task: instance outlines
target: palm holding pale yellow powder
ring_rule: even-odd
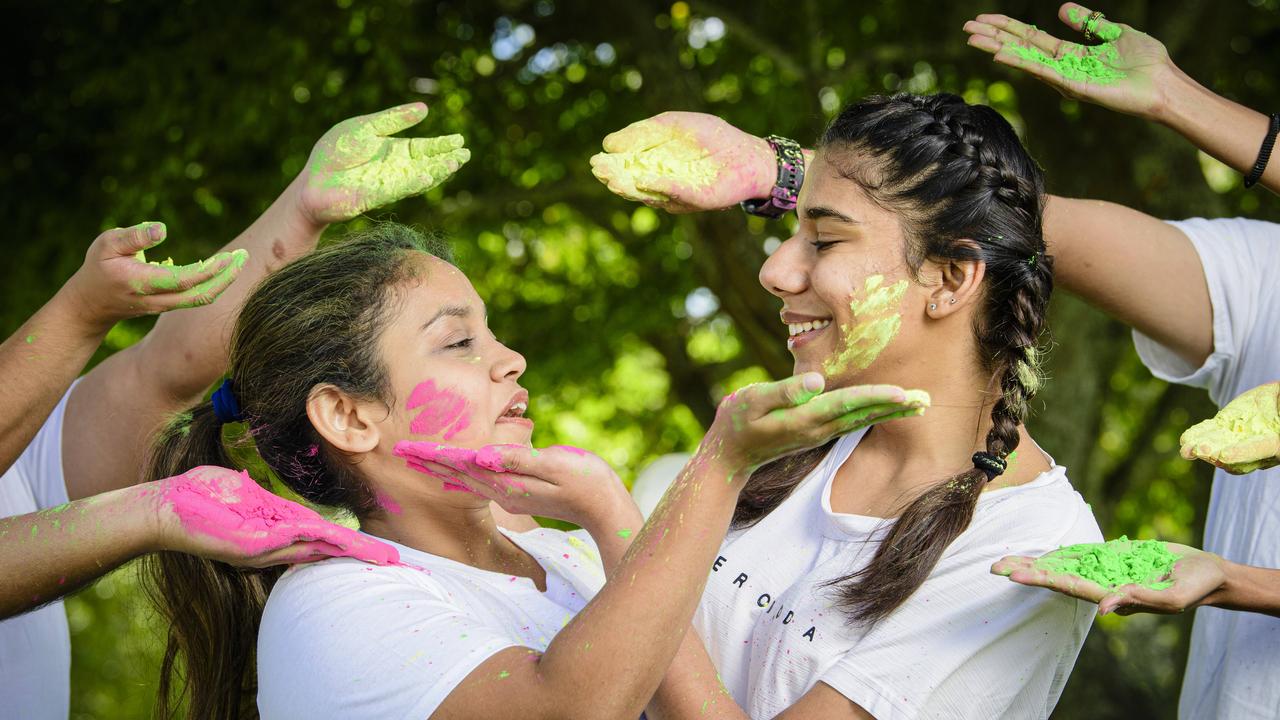
[[[1263,385],[1243,393],[1225,406],[1214,417],[1192,426],[1180,438],[1181,453],[1184,458],[1203,460],[1234,474],[1243,474],[1270,467],[1280,465],[1280,382]]]

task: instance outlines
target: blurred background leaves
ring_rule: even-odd
[[[790,373],[776,304],[755,281],[759,265],[790,229],[733,211],[677,219],[615,198],[591,177],[586,161],[609,131],[669,108],[712,112],[757,135],[774,132],[810,142],[842,104],[870,93],[948,91],[998,108],[1021,133],[1058,194],[1112,199],[1166,218],[1243,215],[1278,221],[1280,208],[1273,196],[1243,190],[1239,177],[1165,129],[1068,100],[966,47],[962,23],[982,11],[999,11],[1057,32],[1056,3],[1023,1],[919,3],[890,0],[798,0],[791,2],[462,2],[321,0],[289,3],[124,1],[24,3],[4,1],[10,74],[0,94],[0,209],[7,222],[0,316],[10,333],[70,276],[98,231],[151,219],[169,224],[165,252],[184,262],[209,254],[244,228],[291,181],[322,131],[346,117],[413,100],[426,100],[432,113],[416,134],[464,133],[474,158],[452,182],[374,215],[445,231],[489,308],[495,333],[526,356],[537,444],[570,443],[600,451],[629,481],[649,460],[694,446],[723,394],[746,383]],[[1179,431],[1213,410],[1202,393],[1154,381],[1135,358],[1127,329],[1062,293],[1053,301],[1050,379],[1031,430],[1090,501],[1108,537],[1125,533],[1199,544],[1211,474],[1176,457]],[[1218,92],[1265,111],[1275,110],[1280,49],[1278,0],[1215,2],[1121,0],[1101,9],[1162,39],[1182,68]],[[153,697],[159,635],[127,567],[67,602],[74,643],[72,717],[147,717]],[[1055,718],[1174,717],[1191,618],[1105,617],[1095,624]],[[137,341],[151,324],[140,320],[115,327],[95,360]]]

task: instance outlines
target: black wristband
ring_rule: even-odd
[[[799,144],[792,140],[774,135],[764,138],[774,151],[777,165],[777,179],[769,197],[761,199],[750,199],[740,203],[743,210],[749,214],[775,219],[795,208],[803,181],[805,166],[804,157]]]
[[[1244,188],[1250,188],[1260,180],[1268,163],[1277,135],[1280,131],[1280,113],[1273,113],[1270,117],[1268,132],[1262,143],[1259,154],[1253,168],[1244,179]]]

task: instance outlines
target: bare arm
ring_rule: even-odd
[[[241,566],[264,567],[279,564],[304,562],[330,557],[352,557],[376,564],[390,564],[399,560],[394,547],[326,521],[313,511],[265,491],[245,474],[219,467],[201,467],[176,477],[121,489],[36,512],[0,520],[0,619],[24,612],[74,592],[131,559],[148,552],[166,550],[187,552]],[[253,523],[253,516],[268,515],[287,519],[265,527]]]
[[[6,412],[0,415],[0,473],[6,470],[19,457],[115,322],[127,318],[210,302],[235,279],[243,259],[226,253],[189,266],[152,265],[137,256],[165,239],[165,229],[162,223],[143,223],[130,228],[119,228],[103,232],[87,250],[85,263],[56,295],[0,346],[0,395],[6,399]]]
[[[1024,70],[1065,95],[1168,126],[1208,154],[1244,174],[1251,172],[1269,127],[1269,117],[1211,92],[1176,66],[1160,41],[1130,26],[1101,19],[1089,24],[1093,34],[1104,41],[1101,45],[1084,45],[1062,40],[1038,28],[1000,14],[984,14],[965,24],[971,46],[992,53],[997,62]],[[1093,11],[1075,3],[1064,3],[1059,10],[1059,18],[1073,30],[1082,32]],[[1280,163],[1269,163],[1259,182],[1273,192],[1280,191]],[[1076,64],[1059,61],[1080,56],[1096,63],[1093,71],[1081,72]]]
[[[170,415],[193,405],[214,381],[226,372],[229,335],[243,302],[262,279],[286,263],[312,250],[328,223],[350,219],[366,211],[427,190],[442,182],[470,157],[459,136],[408,139],[387,137],[419,123],[426,115],[426,106],[417,103],[343,121],[319,139],[305,170],[258,219],[226,248],[249,250],[249,260],[237,281],[213,305],[162,318],[142,342],[105,360],[80,383],[69,398],[63,449],[64,472],[71,499],[85,497],[137,482],[150,437]]]

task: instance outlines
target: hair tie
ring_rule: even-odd
[[[227,377],[212,395],[212,402],[214,413],[220,424],[224,424],[243,421],[244,417],[234,393],[231,380]]]
[[[1006,470],[1007,465],[1006,461],[990,453],[983,451],[973,453],[972,460],[974,466],[986,474],[988,482],[1000,475]]]

